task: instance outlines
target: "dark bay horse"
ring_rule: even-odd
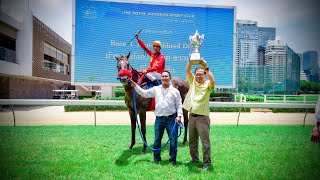
[[[133,81],[138,82],[138,81],[142,74],[141,74],[130,65],[129,61],[130,53],[125,56],[121,55],[116,55],[118,72],[126,72],[119,75],[120,81],[124,87],[125,91],[125,102],[128,108],[131,121],[131,138],[132,136],[131,143],[129,149],[132,149],[135,144],[136,117],[135,114],[133,101],[132,88],[129,82],[131,76]],[[151,98],[146,98],[139,96],[141,95],[136,94],[136,105],[139,116],[141,127],[142,135],[147,143],[146,136],[146,111],[148,111],[150,106],[151,106],[152,100]],[[189,87],[188,83],[182,79],[177,77],[173,77],[171,81],[172,85],[179,90],[181,97],[183,102],[188,91]],[[184,134],[183,144],[184,146],[187,140],[188,118],[188,112],[183,109],[184,125],[185,130]],[[144,144],[143,148],[142,153],[146,153],[146,147]],[[146,87],[141,87],[144,89]]]

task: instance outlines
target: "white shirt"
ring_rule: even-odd
[[[180,94],[180,92],[170,84],[171,85],[167,88],[163,88],[163,86],[162,85],[158,86],[154,86],[153,88],[146,90],[145,90],[138,86],[138,85],[134,87],[135,91],[140,95],[146,98],[151,98],[155,97],[155,110],[154,112],[156,116],[168,116],[173,114],[177,112],[177,116],[182,116],[182,102]]]

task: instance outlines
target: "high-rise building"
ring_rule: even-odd
[[[300,74],[300,80],[308,81],[306,74],[304,71],[301,71]]]
[[[303,59],[302,68],[306,75],[309,81],[315,82],[319,82],[319,69],[318,56],[318,52],[316,51],[308,51],[303,53]]]
[[[268,69],[266,69],[266,73],[265,82],[279,83],[283,82],[285,76],[286,56],[286,47],[279,39],[272,41],[273,40],[268,40],[265,55],[265,64]]]
[[[260,83],[264,83],[264,75],[265,59],[265,47],[261,46],[259,46],[258,49],[258,82]]]
[[[285,84],[285,88],[284,92],[287,94],[298,94],[298,93],[300,90],[300,56],[296,53],[289,47],[286,44],[286,73]]]
[[[249,66],[256,65],[258,64],[257,59],[258,39],[258,30],[257,23],[256,21],[246,20],[238,20],[237,23],[237,47],[236,60],[236,64],[239,66]]]
[[[265,54],[266,42],[269,40],[274,40],[276,35],[276,29],[271,27],[258,27],[256,21],[246,20],[237,20],[237,43],[236,54],[237,82],[246,82],[246,85],[237,84],[239,91],[239,86],[243,86],[247,87],[247,92],[258,91],[263,91],[263,89],[259,88],[265,79],[264,75],[265,69]]]
[[[282,92],[288,94],[296,94],[300,89],[300,59],[299,55],[294,52],[291,48],[284,44],[278,39],[274,40],[267,41],[265,56],[266,61],[265,68],[265,77],[264,79],[266,83],[266,87],[267,91],[272,92]]]
[[[258,82],[258,30],[257,23],[256,21],[246,20],[238,20],[237,23],[237,41],[236,56],[237,78],[240,79],[246,79],[246,81],[253,82]]]
[[[262,47],[266,47],[267,41],[270,40],[275,40],[276,34],[276,28],[268,27],[258,27],[258,32],[259,36],[258,40],[259,44],[258,45]]]

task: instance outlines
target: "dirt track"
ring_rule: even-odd
[[[27,106],[29,107],[21,106],[15,106],[16,126],[31,126],[54,125],[94,125],[94,112],[64,112],[63,106]],[[305,117],[305,113],[283,113],[261,112],[241,112],[239,120],[239,124],[249,124],[260,125],[264,124],[281,125],[302,125]],[[96,113],[96,125],[130,125],[130,119],[127,111],[101,111]],[[213,125],[237,125],[238,113],[234,112],[213,112],[215,113],[210,113],[211,123]],[[0,110],[0,126],[12,126],[14,121],[13,114],[11,108],[7,107]],[[315,113],[308,113],[306,117],[306,124],[312,125],[315,124]],[[147,112],[147,124],[153,125],[155,117],[153,112]]]

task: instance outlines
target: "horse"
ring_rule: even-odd
[[[136,118],[134,108],[134,104],[131,84],[129,83],[130,79],[134,81],[138,84],[140,83],[144,75],[132,67],[129,62],[130,52],[126,56],[120,55],[116,55],[115,57],[117,60],[118,76],[124,88],[125,92],[125,103],[128,108],[131,122],[131,144],[129,148],[131,151],[135,143]],[[152,103],[152,98],[145,98],[137,94],[136,97],[136,104],[137,112],[139,115],[140,122],[142,135],[146,143],[147,142],[146,137],[146,111],[149,110]],[[172,86],[179,90],[181,97],[183,102],[187,93],[189,89],[189,84],[182,79],[177,77],[173,77],[171,81]],[[188,116],[188,112],[183,108],[184,126],[184,136],[182,144],[184,146],[187,141]],[[144,144],[141,154],[146,152],[146,145]],[[141,88],[146,89],[146,85]]]

